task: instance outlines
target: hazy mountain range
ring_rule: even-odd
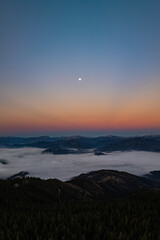
[[[46,149],[42,153],[64,154],[77,153],[83,153],[90,151],[94,151],[95,154],[98,155],[104,154],[105,152],[120,151],[127,151],[134,150],[143,151],[160,152],[160,135],[150,135],[146,136],[138,137],[139,136],[131,137],[109,136],[99,137],[84,137],[80,136],[66,137],[50,137],[46,136],[36,137],[25,138],[17,137],[0,137],[0,147],[18,148],[25,147],[34,147]]]

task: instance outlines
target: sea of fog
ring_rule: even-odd
[[[81,154],[56,155],[50,154],[40,154],[44,149],[34,148],[22,148],[16,149],[0,148],[0,178],[6,178],[21,171],[27,171],[30,173],[29,176],[39,177],[44,179],[53,178],[57,178],[61,180],[67,180],[82,173],[84,173],[95,170],[106,169],[112,169],[122,171],[126,171],[133,174],[138,175],[142,175],[149,172],[153,170],[160,170],[160,153],[138,151],[124,152],[114,152],[99,156],[95,156],[93,153]]]

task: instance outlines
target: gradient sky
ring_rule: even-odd
[[[154,0],[66,0],[0,0],[0,25],[1,30],[0,49],[0,135],[26,134],[49,133],[57,133],[89,131],[120,130],[149,129],[160,130],[160,0]],[[83,81],[77,81],[80,76]]]

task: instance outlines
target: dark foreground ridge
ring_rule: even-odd
[[[39,178],[26,177],[29,173],[25,171],[20,172],[8,178],[8,180],[0,180],[1,187],[1,191],[8,194],[8,191],[14,195],[18,193],[18,196],[22,191],[24,197],[26,193],[26,199],[31,195],[34,199],[38,196],[41,198],[48,196],[49,200],[60,202],[67,200],[80,199],[109,199],[113,198],[126,196],[142,190],[159,189],[160,187],[160,171],[154,171],[148,174],[143,177],[136,176],[132,174],[125,172],[113,170],[101,170],[83,174],[73,178],[69,181],[64,182],[57,179],[53,179],[43,180]]]
[[[12,179],[4,180],[0,180],[0,239],[3,240],[89,240],[160,240],[160,193],[159,188],[155,188],[153,179],[134,176],[125,172],[121,172],[109,170],[102,170],[80,175],[67,182],[63,182],[56,179],[42,180],[43,179],[23,177],[19,172],[20,178],[15,175]],[[156,170],[156,182],[158,173]],[[154,173],[149,175],[153,177]]]

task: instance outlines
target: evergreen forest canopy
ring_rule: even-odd
[[[115,171],[108,171],[102,170],[97,172],[92,172],[88,174],[83,174],[65,183],[56,179],[43,180],[36,178],[16,178],[5,180],[0,180],[0,240],[54,240],[115,240],[160,240],[160,194],[159,187],[153,187],[149,178],[145,179],[126,173]],[[101,185],[102,191],[97,194],[97,190]],[[120,183],[116,183],[116,176],[120,179]],[[109,180],[102,184],[107,175]],[[123,190],[128,187],[128,192]],[[134,191],[129,191],[132,186]],[[119,195],[113,193],[119,191]],[[94,187],[97,181],[98,186]],[[157,171],[155,176],[159,176]],[[134,185],[133,180],[136,182]]]

